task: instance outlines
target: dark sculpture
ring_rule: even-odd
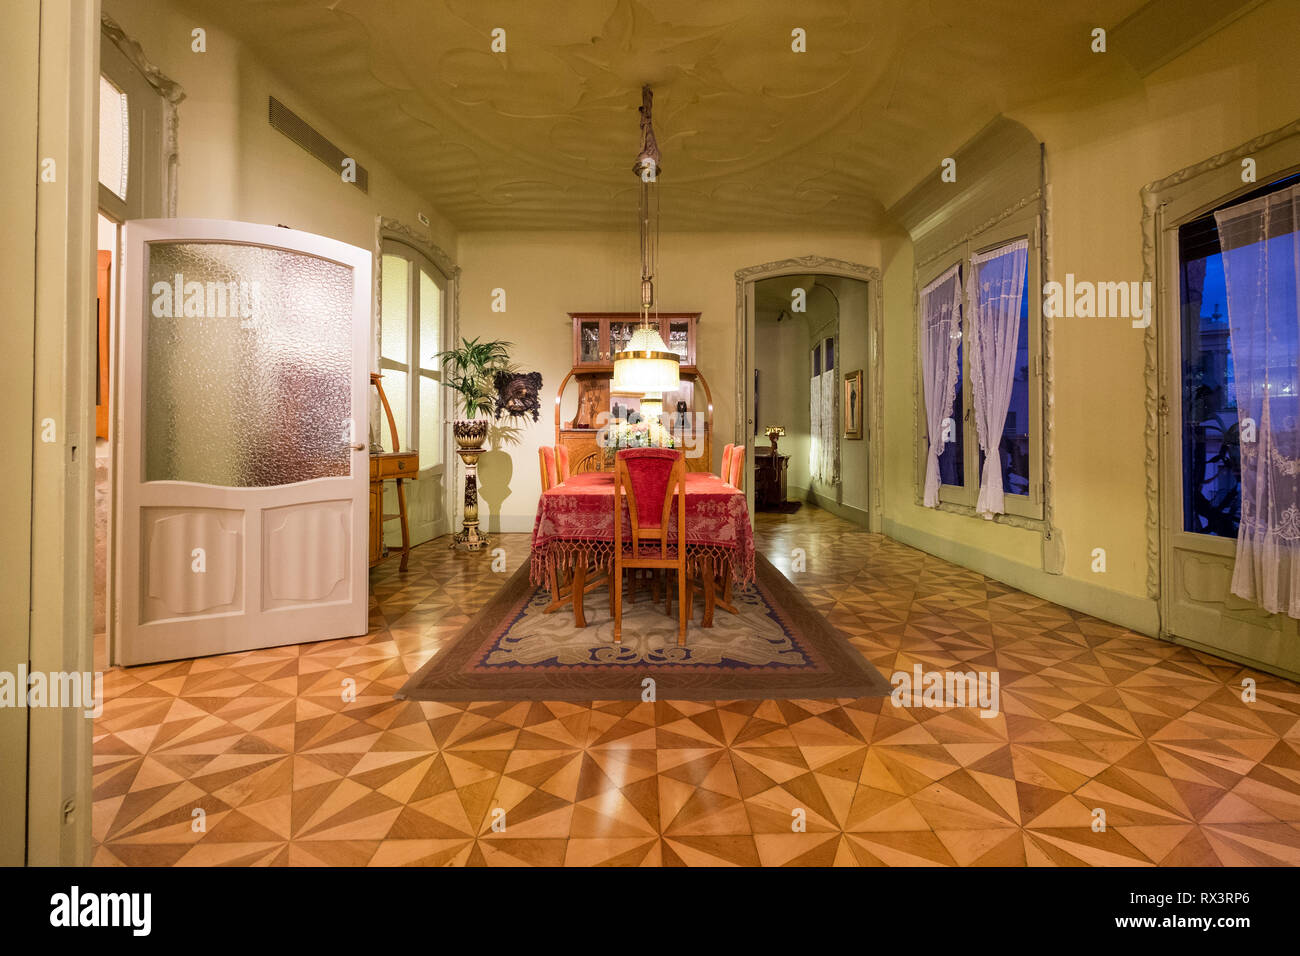
[[[531,413],[534,422],[539,420],[540,407],[539,392],[543,384],[541,372],[518,373],[506,371],[496,371],[494,378],[496,394],[494,417],[499,419],[503,413],[511,417],[521,417]]]

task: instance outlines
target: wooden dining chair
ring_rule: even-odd
[[[730,470],[729,475],[724,476],[724,480],[738,489],[744,491],[746,445],[737,445],[733,447],[730,463]]]
[[[562,481],[558,475],[558,468],[554,449],[550,446],[540,446],[539,450],[539,463],[541,475],[541,486],[543,493]]]
[[[711,627],[714,606],[720,607],[733,614],[739,614],[732,599],[732,571],[729,560],[722,559],[715,564],[708,558],[695,562],[689,570],[687,586],[688,617],[693,614],[693,598],[696,591],[702,591],[705,599],[702,626]],[[723,480],[740,491],[744,491],[746,445],[737,444],[724,447]]]
[[[724,482],[729,480],[731,459],[735,447],[734,443],[727,443],[723,449],[719,476]]]
[[[540,446],[539,451],[539,463],[542,491],[548,491],[568,478],[568,449],[561,446]],[[550,604],[543,609],[543,613],[550,613],[563,607],[573,605],[575,609],[575,623],[585,627],[585,619],[577,621],[577,606],[573,601],[573,590],[574,582],[572,570],[560,569],[551,564],[546,570],[548,586],[552,596]],[[608,584],[606,575],[595,575],[587,579],[584,572],[583,589],[584,594]]]
[[[625,449],[616,452],[614,473],[615,492],[613,502],[615,520],[613,578],[609,583],[614,622],[614,643],[621,643],[622,623],[622,573],[624,569],[676,569],[679,608],[678,645],[685,646],[689,605],[686,588],[685,459],[682,451],[654,447]],[[676,505],[676,541],[669,545],[670,518],[675,501]],[[626,495],[630,539],[624,540],[623,501]]]

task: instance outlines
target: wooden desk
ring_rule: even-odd
[[[410,547],[404,480],[417,478],[419,467],[417,451],[401,451],[370,455],[370,468],[369,563],[372,568],[385,556],[383,528],[384,522],[395,518],[400,519],[402,536],[402,554],[400,569],[406,571]],[[383,484],[384,480],[396,480],[399,510],[396,514],[383,514]]]

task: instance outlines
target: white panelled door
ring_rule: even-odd
[[[173,219],[125,223],[119,410],[120,457],[116,663],[130,665],[365,634],[367,628],[368,459],[366,446],[372,255],[368,251],[327,238],[282,228],[226,221]]]

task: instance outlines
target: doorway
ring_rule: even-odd
[[[880,414],[881,295],[879,269],[811,255],[738,270],[738,338],[737,441],[748,447],[746,489],[753,509],[776,515],[796,513],[794,506],[815,508],[867,530],[880,530]],[[772,455],[773,436],[778,447]]]

